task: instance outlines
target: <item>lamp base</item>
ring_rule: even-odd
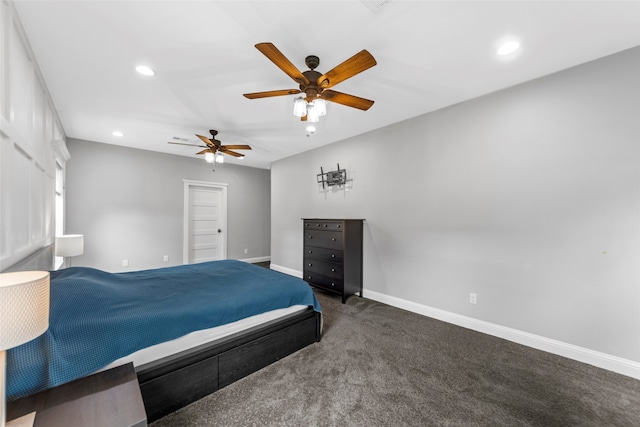
[[[35,418],[36,412],[32,412],[23,416],[7,422],[5,427],[33,427],[34,421],[35,423]]]

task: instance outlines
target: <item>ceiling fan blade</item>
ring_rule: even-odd
[[[215,147],[215,146],[212,141],[205,136],[200,135],[196,134],[197,137],[204,142],[207,146],[208,147]]]
[[[310,83],[306,77],[271,43],[266,42],[257,44],[254,46],[277,66],[299,84],[303,84],[307,85]]]
[[[248,145],[224,145],[220,147],[221,150],[224,149],[246,150],[251,150],[251,147]]]
[[[374,104],[374,101],[343,93],[332,90],[324,90],[319,96],[325,100],[366,111]]]
[[[244,157],[244,155],[233,151],[224,149],[225,150],[221,149],[220,148],[220,152],[225,153],[223,154],[228,154],[235,157]]]
[[[181,145],[188,146],[192,146],[196,147],[207,148],[205,147],[200,145],[192,144],[183,143],[171,142],[167,142],[170,144]]]
[[[249,99],[256,99],[260,98],[280,96],[297,94],[301,92],[299,89],[286,89],[284,90],[278,90],[262,92],[254,93],[244,94],[245,97]]]
[[[329,88],[343,81],[376,65],[377,63],[371,54],[366,50],[363,50],[358,53],[318,78],[316,84],[324,88]]]

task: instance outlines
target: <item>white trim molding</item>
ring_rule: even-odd
[[[529,333],[439,309],[370,290],[364,289],[366,298],[415,313],[469,329],[504,339],[513,342],[607,370],[634,378],[640,379],[640,363],[615,356]],[[271,269],[296,277],[301,278],[303,272],[271,263]]]
[[[302,278],[303,276],[302,272],[297,270],[292,269],[275,264],[271,263],[270,266],[271,269],[292,276],[299,278]]]
[[[60,163],[64,165],[71,157],[67,147],[65,141],[60,139],[54,139],[51,141],[51,145],[55,154],[56,158]]]
[[[270,256],[264,256],[262,257],[258,257],[243,259],[239,259],[239,261],[241,261],[249,263],[253,263],[266,262],[270,261]]]

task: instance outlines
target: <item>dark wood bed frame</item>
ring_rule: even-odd
[[[301,313],[296,313],[252,328],[222,339],[211,344],[200,346],[136,368],[149,423],[150,422],[191,403],[315,342],[320,341],[321,329],[321,314],[310,308]]]
[[[291,314],[226,337],[209,344],[205,344],[138,367],[136,370],[149,423],[156,420],[275,362],[321,339],[321,313],[315,312],[311,307],[302,312]],[[7,271],[40,270],[53,270],[53,244],[31,255],[24,260],[10,267]]]

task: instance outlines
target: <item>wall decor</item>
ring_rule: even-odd
[[[322,184],[324,190],[325,184],[328,186],[341,185],[345,185],[347,180],[346,173],[346,169],[340,169],[339,162],[337,165],[337,170],[331,171],[325,173],[322,167],[320,167],[321,173],[317,175],[317,182]]]

